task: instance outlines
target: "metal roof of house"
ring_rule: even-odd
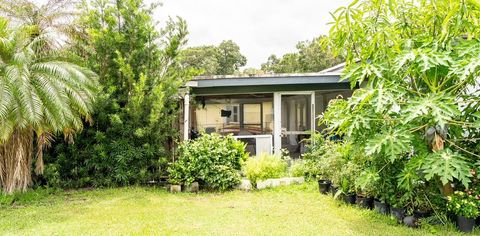
[[[350,89],[349,81],[340,79],[340,74],[344,67],[344,63],[316,73],[275,74],[247,75],[197,76],[186,84],[191,88],[193,93],[200,95],[217,94],[229,94],[252,93],[265,93],[281,91],[303,91],[320,90],[343,89]]]

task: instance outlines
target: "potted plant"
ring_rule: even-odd
[[[362,193],[357,194],[356,199],[356,205],[362,208],[369,209],[373,209],[373,204],[374,200],[373,197],[369,197],[369,195],[364,192],[360,192]]]
[[[455,214],[456,218],[457,227],[460,231],[468,233],[472,231],[475,224],[475,220],[480,214],[478,207],[478,201],[475,196],[460,191],[456,191],[452,196],[448,196],[447,210],[452,213]]]
[[[172,170],[169,177],[168,181],[169,185],[169,191],[173,193],[177,193],[182,191],[182,187],[183,179],[181,175],[180,171],[174,171]]]
[[[375,185],[376,186],[379,180],[379,176],[375,174],[372,174],[372,171],[368,170],[364,170],[366,171],[361,172],[359,176],[358,176],[355,181],[356,193],[357,191],[356,202],[357,206],[368,209],[373,209],[374,198],[372,197],[374,194],[376,189]]]
[[[327,194],[330,189],[331,183],[331,181],[326,179],[319,178],[318,180],[318,184],[320,193],[325,194]]]
[[[374,201],[374,207],[375,211],[376,211],[381,214],[386,215],[389,213],[390,209],[389,205],[383,200],[380,198],[375,198]]]
[[[401,223],[406,215],[406,210],[403,199],[397,196],[390,198],[390,214],[394,217],[396,218],[397,222]]]
[[[349,181],[348,180],[344,178],[342,181],[341,187],[340,185],[334,197],[334,198],[338,198],[338,197],[342,196],[343,201],[348,204],[355,204],[356,202],[356,196],[353,185],[349,183]]]
[[[419,196],[415,198],[414,198],[412,203],[413,205],[413,215],[416,219],[425,218],[431,216],[432,211],[431,207],[426,198],[426,196]]]

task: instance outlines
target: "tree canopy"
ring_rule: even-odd
[[[221,42],[217,47],[212,45],[206,46],[192,47],[185,49],[180,52],[180,64],[185,68],[192,68],[198,70],[201,75],[230,75],[239,71],[239,68],[245,66],[247,61],[245,56],[241,54],[239,46],[231,40]]]
[[[261,69],[266,72],[281,73],[295,73],[318,72],[322,70],[333,66],[343,62],[342,57],[340,56],[335,56],[332,52],[328,44],[325,36],[321,36],[311,40],[301,41],[296,46],[298,52],[288,53],[279,58],[275,55],[271,55],[265,63],[261,65]]]

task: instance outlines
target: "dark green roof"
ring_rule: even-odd
[[[305,91],[322,90],[345,89],[350,89],[349,81],[345,80],[341,82],[339,73],[306,73],[304,74],[278,74],[266,75],[244,76],[200,76],[187,83],[187,86],[191,88],[192,93],[198,95],[221,94],[233,94],[256,93],[268,93],[282,91]]]

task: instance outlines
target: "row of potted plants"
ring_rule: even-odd
[[[354,205],[366,209],[374,210],[379,213],[385,215],[390,215],[396,218],[399,223],[402,223],[410,227],[417,227],[420,219],[426,218],[432,216],[433,212],[432,209],[422,209],[418,208],[408,211],[405,207],[392,205],[379,199],[369,196],[352,192],[344,192],[337,187],[333,185],[331,181],[326,179],[318,179],[319,192],[323,194],[331,193],[334,198],[338,199],[342,199],[345,203]],[[477,222],[480,227],[480,194],[477,194],[473,191],[456,191],[452,195],[447,197],[447,202],[446,206],[449,214],[448,215],[449,219],[454,222],[458,229],[463,232],[468,233],[472,232]]]

